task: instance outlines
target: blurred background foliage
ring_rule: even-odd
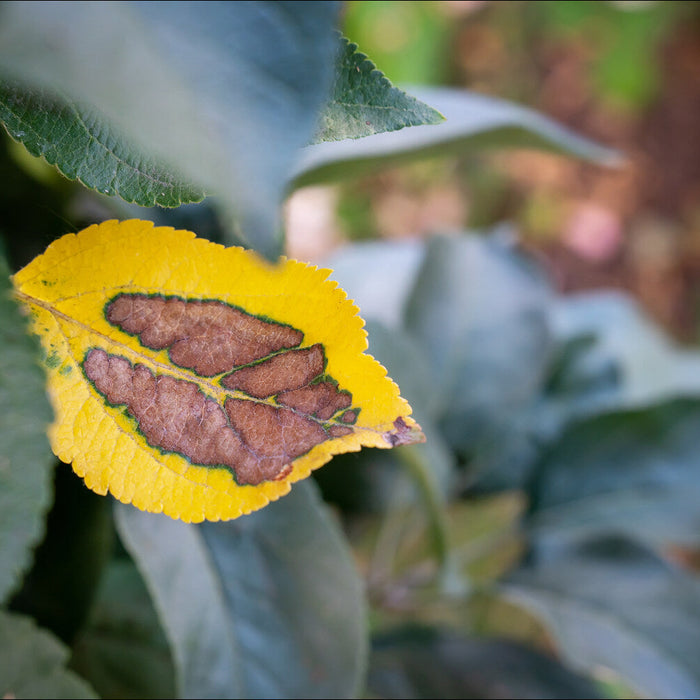
[[[625,161],[617,169],[526,149],[476,149],[381,170],[334,185],[303,188],[287,204],[289,254],[328,265],[368,318],[370,349],[399,383],[428,435],[426,447],[396,454],[372,453],[340,457],[316,476],[327,499],[338,506],[367,581],[374,632],[369,688],[380,697],[481,697],[694,696],[698,687],[700,520],[696,407],[700,374],[700,94],[700,3],[689,2],[349,2],[345,9],[344,30],[396,84],[461,87],[525,104],[622,153]],[[553,658],[594,680],[595,686],[554,664]],[[426,495],[420,463],[435,491]]]
[[[290,208],[292,225],[306,208],[315,210],[317,226],[307,220],[291,229],[292,253],[306,259],[318,259],[341,240],[424,236],[441,229],[480,228],[506,219],[516,224],[525,244],[543,260],[562,292],[610,286],[631,291],[658,322],[685,340],[697,340],[700,263],[700,148],[697,119],[700,102],[700,5],[696,2],[601,2],[578,0],[567,2],[348,2],[345,11],[345,31],[393,82],[403,85],[428,84],[464,87],[531,106],[585,135],[622,150],[627,161],[623,169],[611,170],[535,151],[479,151],[388,169],[336,188],[299,193]],[[323,204],[333,212],[320,222]]]
[[[625,155],[617,169],[539,150],[455,148],[454,155],[377,168],[369,175],[299,189],[286,203],[287,255],[328,266],[367,318],[370,349],[400,386],[429,438],[423,446],[338,456],[315,477],[345,532],[364,580],[370,611],[370,646],[367,697],[697,697],[700,692],[700,450],[700,130],[700,2],[574,2],[348,2],[343,9],[343,30],[395,84],[459,87],[526,105]],[[142,577],[114,535],[108,501],[85,491],[70,473],[55,482],[57,502],[33,568],[9,608],[32,616],[72,646],[70,664],[104,697],[160,697],[173,694],[173,658]],[[106,218],[139,216],[222,241],[220,221],[207,201],[170,210],[146,210],[85,190],[5,137],[0,140],[0,219],[15,269],[37,255],[58,235]],[[45,571],[81,572],[87,592],[51,584]],[[51,553],[68,540],[77,543],[57,565]],[[271,518],[293,503],[294,494],[265,510]]]

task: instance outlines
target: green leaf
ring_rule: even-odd
[[[678,396],[700,396],[700,353],[680,347],[676,344],[642,312],[639,306],[630,296],[617,292],[605,291],[574,295],[558,300],[553,310],[553,328],[556,335],[563,340],[584,336],[595,337],[594,355],[598,363],[611,363],[618,369],[620,386],[616,396],[607,402],[609,406],[640,406]]]
[[[101,583],[100,590],[88,624],[75,643],[70,666],[93,685],[101,697],[141,699],[175,697],[175,673],[167,642],[145,585],[134,564],[126,558],[110,564]]]
[[[700,673],[697,661],[697,651],[700,646],[700,583],[695,577],[673,568],[638,545],[618,538],[608,538],[589,542],[575,549],[568,549],[519,571],[504,586],[504,592],[510,600],[524,607],[547,623],[563,658],[572,668],[592,673],[609,668],[626,679],[642,696],[692,698],[700,694]]]
[[[359,307],[361,316],[367,320],[376,320],[391,329],[401,328],[403,320],[406,303],[425,254],[425,243],[416,241],[406,242],[370,241],[343,247],[323,263],[332,269],[331,278],[337,281]]]
[[[0,26],[0,72],[7,79],[38,89],[49,89],[66,100],[91,106],[150,159],[165,163],[208,193],[219,195],[222,205],[233,211],[247,243],[272,259],[281,252],[280,204],[298,148],[309,142],[330,87],[337,40],[333,31],[340,5],[334,2],[252,2],[238,3],[8,3],[3,5]]]
[[[50,504],[53,458],[46,436],[46,429],[52,418],[44,387],[45,378],[38,361],[39,349],[37,341],[27,333],[25,320],[10,295],[9,271],[4,258],[0,255],[0,535],[0,599],[5,599],[18,584],[21,575],[31,562],[31,550],[40,538],[44,529],[44,516]]]
[[[358,46],[341,36],[341,44],[336,60],[336,75],[330,98],[321,114],[317,131],[312,143],[348,139],[355,139],[379,133],[395,131],[412,126],[437,124],[445,120],[438,111],[395,87],[391,83],[366,55],[358,51]]]
[[[21,587],[11,599],[9,605],[12,610],[33,617],[41,626],[50,630],[66,643],[71,644],[77,632],[86,621],[104,567],[110,555],[114,540],[114,531],[109,500],[86,489],[82,480],[64,463],[54,470],[54,502],[46,520],[46,534],[34,553],[34,562],[24,579]]]
[[[107,120],[90,107],[52,97],[47,92],[26,90],[5,81],[0,81],[0,120],[13,138],[24,145],[32,155],[43,157],[49,163],[56,166],[63,175],[103,194],[120,197],[126,201],[145,206],[177,207],[181,204],[202,201],[204,193],[177,178],[174,174],[147,157],[115,131]]]
[[[123,505],[117,509],[117,523],[122,539],[143,573],[171,645],[178,676],[179,693],[183,697],[348,697],[357,694],[364,670],[366,622],[361,583],[340,534],[318,500],[310,482],[298,483],[289,495],[258,512],[234,521],[192,526],[160,516],[149,515]]]
[[[305,147],[292,175],[294,187],[298,187],[361,175],[374,170],[423,157],[450,156],[477,148],[496,147],[541,148],[575,156],[605,165],[616,165],[621,162],[618,154],[574,133],[535,111],[504,100],[463,90],[421,87],[411,89],[411,93],[421,100],[433,106],[445,116],[446,121],[437,125],[420,126],[395,132],[377,134],[358,141],[320,143]]]
[[[613,531],[638,539],[659,547],[675,542],[697,546],[700,541],[700,470],[697,442],[700,431],[700,400],[683,399],[636,410],[619,411],[591,417],[570,426],[539,461],[531,490],[531,524],[538,548],[559,546],[563,543]]]
[[[374,696],[384,698],[485,698],[596,698],[602,696],[593,683],[566,669],[553,659],[512,642],[490,639],[469,638],[447,629],[410,626],[380,636],[373,642],[368,685]]]
[[[406,308],[406,328],[416,340],[428,359],[442,403],[440,425],[449,442],[458,450],[474,450],[483,442],[503,441],[511,427],[512,417],[526,409],[543,383],[552,346],[547,317],[552,292],[540,271],[498,236],[464,236],[432,238]]]
[[[4,698],[91,698],[98,697],[87,683],[65,667],[70,650],[48,632],[37,627],[31,619],[0,611],[0,695]]]
[[[438,397],[434,389],[435,384],[429,364],[415,341],[400,328],[390,329],[375,320],[368,320],[366,324],[370,354],[387,368],[389,376],[401,387],[402,395],[415,409],[413,414],[426,436],[425,443],[410,446],[405,452],[394,450],[367,449],[358,454],[338,455],[323,469],[315,473],[315,477],[323,489],[324,497],[345,509],[376,512],[422,501],[431,509],[432,489],[443,499],[447,499],[453,490],[456,465],[454,456],[434,423],[433,416]],[[426,468],[425,476],[430,482],[427,489],[415,473],[407,480],[406,475],[414,465],[407,462],[414,458]],[[386,267],[390,277],[398,271],[396,265]],[[370,280],[367,289],[374,286]],[[415,488],[410,488],[409,480]]]

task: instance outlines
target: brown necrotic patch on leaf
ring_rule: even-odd
[[[340,421],[347,424],[353,424],[356,422],[358,415],[357,411],[352,410],[348,410],[343,413],[340,417]]]
[[[225,410],[214,400],[205,396],[196,383],[166,375],[156,375],[142,364],[133,365],[126,358],[93,348],[88,353],[83,364],[84,372],[100,394],[112,405],[124,405],[138,423],[138,429],[152,447],[182,455],[191,463],[203,466],[224,466],[232,470],[239,484],[257,485],[265,481],[281,479],[290,472],[292,461],[325,440],[347,434],[351,429],[344,426],[329,426],[328,431],[315,420],[289,409],[255,401],[229,398],[225,401]]]
[[[239,390],[251,396],[262,399],[276,395],[282,392],[302,388],[322,374],[325,368],[325,356],[322,344],[317,344],[308,348],[286,351],[255,364],[241,368],[222,378],[221,382],[224,387],[234,390]]]
[[[291,411],[268,404],[233,398],[228,398],[224,404],[232,426],[260,457],[260,468],[264,471],[288,464],[298,457],[306,453],[314,446],[328,439],[327,433],[317,422]]]
[[[334,438],[341,437],[352,433],[354,431],[350,428],[345,426],[337,425],[331,425],[328,430],[329,435]]]
[[[408,425],[402,417],[398,417],[393,423],[394,429],[384,434],[383,437],[387,443],[394,447],[400,445],[412,444],[416,442],[424,442],[425,438],[422,433],[419,426],[415,425],[413,427]]]
[[[297,347],[303,341],[303,333],[286,325],[263,320],[220,301],[183,300],[177,297],[150,296],[143,294],[120,294],[107,304],[105,312],[108,321],[129,334],[136,335],[144,346],[157,350],[168,348],[169,357],[178,366],[194,370],[198,375],[208,377],[227,372],[241,365],[245,365],[284,349]]]
[[[333,382],[323,381],[298,389],[281,393],[277,398],[278,403],[309,415],[314,415],[323,420],[328,420],[339,410],[348,408],[352,402],[351,394],[339,390]]]

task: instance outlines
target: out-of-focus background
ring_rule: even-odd
[[[337,185],[302,189],[293,196],[287,207],[290,255],[318,262],[345,242],[371,238],[421,237],[456,228],[483,228],[505,220],[514,223],[524,245],[545,263],[558,289],[565,292],[604,287],[629,290],[651,316],[680,340],[700,341],[700,20],[700,2],[654,1],[456,2],[349,2],[345,8],[344,31],[397,86],[426,84],[462,87],[532,107],[582,134],[620,150],[626,159],[620,168],[607,168],[536,150],[484,150],[383,169],[370,176]]]

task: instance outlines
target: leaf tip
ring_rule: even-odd
[[[393,424],[394,428],[382,435],[389,447],[395,447],[401,445],[424,443],[426,439],[419,424],[409,418],[410,424],[402,417],[398,417]]]

